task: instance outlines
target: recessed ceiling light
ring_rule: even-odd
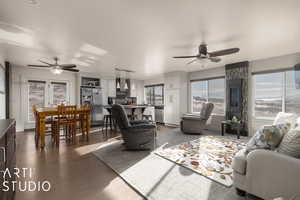
[[[34,5],[38,3],[37,0],[27,0],[29,4],[33,4]]]

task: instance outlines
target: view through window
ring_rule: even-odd
[[[34,122],[34,117],[32,111],[33,104],[34,105],[38,107],[43,107],[45,104],[45,98],[46,82],[44,81],[28,81],[28,85],[29,105],[28,110],[29,108],[28,117],[28,121],[32,122],[33,120]]]
[[[145,86],[145,96],[146,104],[155,105],[163,105],[164,103],[164,94],[163,89],[164,91],[164,87],[161,83],[160,85],[157,85]]]
[[[192,108],[192,112],[200,112],[202,103],[205,102],[210,102],[214,104],[214,108],[213,113],[218,114],[224,114],[225,106],[224,102],[225,96],[225,82],[224,78],[220,78],[216,79],[207,80],[199,81],[192,81],[191,84],[191,94]]]
[[[300,95],[300,89],[296,89],[295,78],[295,71],[282,71],[284,72],[279,72],[262,74],[258,74],[254,75],[255,100],[254,110],[256,117],[269,118],[274,118],[278,112],[285,112],[300,113],[300,101],[299,103]]]
[[[69,102],[69,96],[68,91],[67,82],[58,82],[34,80],[28,80],[28,122],[32,122],[34,121],[34,117],[32,111],[33,104],[34,105],[38,107],[42,107],[51,105],[55,105],[68,104]]]

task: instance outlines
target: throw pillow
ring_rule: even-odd
[[[285,133],[289,130],[290,126],[290,124],[279,124],[277,125],[268,125],[264,126],[258,130],[254,136],[249,141],[246,146],[246,153],[248,153],[256,149],[263,149],[274,150],[280,143]]]
[[[298,117],[296,123],[296,128],[299,128],[300,126],[300,117]]]
[[[293,129],[288,132],[283,138],[277,150],[280,154],[281,153],[298,158],[300,158],[300,128],[296,128],[298,129]]]
[[[291,128],[295,128],[296,123],[297,119],[297,115],[292,113],[289,113],[279,112],[276,117],[273,123],[273,125],[282,124],[289,123],[291,124]]]

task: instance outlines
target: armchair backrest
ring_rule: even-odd
[[[129,127],[130,127],[130,123],[127,116],[124,106],[123,106],[119,104],[114,104],[112,107],[112,118],[115,119],[117,124],[120,129],[125,129]]]
[[[213,110],[214,106],[214,104],[209,102],[205,103],[203,103],[202,106],[200,113],[200,117],[203,119],[208,120],[208,119],[210,116]]]

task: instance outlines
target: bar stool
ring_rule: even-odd
[[[103,122],[104,122],[102,129],[103,134],[104,132],[104,126],[105,128],[105,133],[107,137],[108,126],[110,129],[111,130],[113,130],[114,123],[112,117],[112,116],[105,108],[103,112],[104,112]]]
[[[138,115],[137,114],[131,115],[133,114],[128,114],[127,117],[131,120],[137,120],[138,119]]]
[[[155,108],[153,107],[146,107],[142,115],[142,120],[146,120],[154,122],[156,120],[152,118],[155,116]]]

